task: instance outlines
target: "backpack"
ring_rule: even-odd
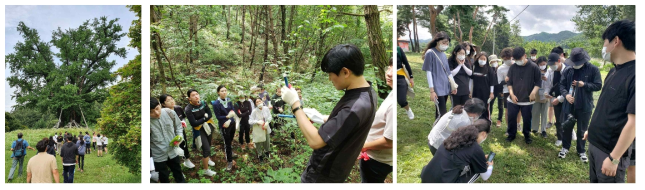
[[[79,143],[80,145],[79,144],[77,151],[78,149],[78,154],[81,155],[85,155],[86,150],[86,146],[85,143]]]
[[[24,156],[24,143],[23,145],[24,141],[24,140],[20,139],[22,140],[16,140],[15,142],[16,144],[13,151],[14,157],[19,157]]]

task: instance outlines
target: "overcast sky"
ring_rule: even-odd
[[[541,32],[556,33],[566,30],[576,32],[575,27],[575,23],[570,20],[575,16],[577,9],[574,5],[532,5],[527,8],[526,5],[505,5],[505,7],[510,10],[506,13],[506,17],[510,20],[517,16],[516,20],[520,20],[521,32],[520,36],[527,36]],[[421,27],[418,30],[420,39],[429,39],[431,36],[428,29]],[[486,15],[490,22],[492,15]],[[409,39],[406,32],[406,36],[402,36],[403,39]],[[523,13],[522,11],[525,7],[526,9]]]
[[[52,32],[59,27],[63,30],[77,27],[87,20],[103,16],[107,16],[109,20],[116,18],[121,19],[117,22],[122,26],[122,32],[128,32],[131,22],[136,19],[136,15],[123,5],[115,6],[5,6],[5,55],[13,53],[15,44],[20,41],[24,41],[16,29],[19,22],[22,21],[29,27],[38,31],[41,41],[49,42],[52,37]],[[127,51],[126,58],[122,58],[112,55],[107,60],[116,60],[116,65],[111,71],[115,71],[120,67],[124,65],[138,54],[135,48],[126,47],[130,40],[126,35],[117,44],[118,47],[125,47]],[[4,79],[5,89],[5,111],[11,111],[11,107],[17,103],[10,98],[16,89],[10,87],[6,79]],[[11,76],[7,65],[5,66],[5,77]],[[58,52],[58,50],[53,46],[51,51]]]

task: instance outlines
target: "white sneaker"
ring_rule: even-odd
[[[185,167],[190,168],[194,168],[195,166],[189,159],[185,159],[185,160],[183,164]]]
[[[208,163],[208,165],[212,167],[216,165],[215,164],[213,161],[209,160]]]
[[[573,133],[572,134],[572,140],[575,140],[573,141],[577,140],[577,136],[575,132]]]
[[[414,114],[411,109],[410,107],[406,112],[408,117],[410,120],[414,119]]]
[[[217,174],[217,173],[209,169],[205,171],[204,174],[204,175],[208,176],[212,176]]]
[[[557,140],[555,143],[555,146],[558,147],[562,146],[562,141],[561,140]]]

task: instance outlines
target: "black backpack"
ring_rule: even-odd
[[[15,146],[13,151],[14,155],[14,157],[19,157],[24,156],[24,145],[23,147],[24,140],[21,139],[19,140],[14,141],[16,142],[16,146]]]

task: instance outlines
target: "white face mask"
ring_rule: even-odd
[[[486,65],[486,61],[482,60],[479,60],[479,65],[482,66]]]
[[[441,51],[444,51],[448,49],[449,45],[440,45],[439,48]]]
[[[553,65],[551,65],[550,68],[555,71],[560,67],[556,64]]]
[[[543,66],[539,66],[540,70],[545,70],[546,69],[546,65],[541,65]]]
[[[470,53],[469,49],[467,52],[466,50],[466,55],[469,55]]]
[[[612,62],[611,61],[611,54],[610,52],[606,52],[606,49],[608,48],[604,47],[602,49],[602,58],[606,61]]]
[[[478,143],[481,144],[487,139],[487,135],[481,142]]]
[[[457,59],[461,61],[465,59],[465,55],[459,55],[458,54]]]
[[[585,65],[583,64],[576,66],[574,64],[573,68],[575,69],[579,69],[583,67]]]
[[[469,116],[469,121],[470,119],[471,124],[475,122],[477,118],[475,117]]]
[[[505,60],[503,61],[505,65],[506,64],[508,66],[512,65],[513,61],[512,63],[512,60]]]
[[[516,63],[516,64],[520,66],[523,66],[525,64],[522,60],[518,60],[514,62]]]
[[[498,65],[498,63],[496,62],[492,63],[491,64],[492,67],[497,67]]]
[[[538,58],[535,56],[531,56],[531,57],[532,60],[536,60]]]

